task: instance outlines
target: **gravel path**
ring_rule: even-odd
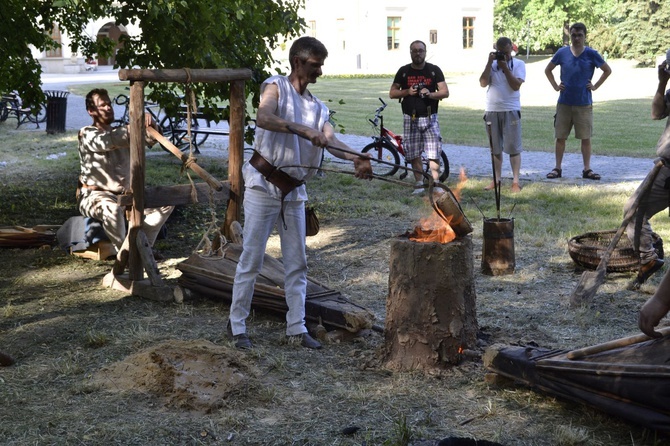
[[[545,176],[554,166],[554,152],[523,152],[520,175],[523,184],[534,181],[544,181],[560,183],[583,184],[616,183],[626,181],[639,181],[644,178],[653,165],[653,160],[628,157],[618,157],[594,155],[591,163],[593,170],[603,176],[599,183],[581,178],[582,160],[580,153],[566,153],[563,162],[563,179],[547,180]],[[449,178],[453,178],[462,166],[469,177],[491,177],[491,164],[490,151],[488,147],[459,146],[451,144],[444,144],[443,148],[449,159],[452,173]],[[43,74],[43,90],[66,90],[68,85],[79,83],[97,84],[118,81],[117,71],[102,66],[99,71],[67,75],[61,74]],[[91,120],[86,111],[83,97],[70,94],[68,98],[66,129],[78,129],[89,124]],[[226,156],[227,138],[216,136],[209,139],[203,151],[213,151],[220,152],[222,156]],[[371,141],[370,136],[338,135],[339,138],[353,148],[360,149]],[[503,161],[503,181],[510,181],[511,172],[506,154]],[[525,96],[530,90],[532,97],[533,84],[523,91]],[[533,78],[538,79],[536,74]]]

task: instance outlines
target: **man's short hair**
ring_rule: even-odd
[[[496,42],[496,49],[499,50],[509,45],[512,45],[512,42],[510,38],[506,37],[500,37]]]
[[[328,56],[328,52],[325,46],[320,41],[313,37],[306,36],[298,39],[291,46],[289,53],[289,58],[291,69],[294,70],[294,58],[297,57],[304,62],[310,57],[315,57],[324,59]]]
[[[412,46],[417,43],[422,44],[425,50],[427,48],[425,42],[424,42],[420,40],[416,40],[412,42],[411,42],[409,47],[411,51]]]
[[[569,31],[571,32],[573,29],[579,31],[583,31],[584,35],[588,34],[587,33],[587,29],[584,23],[578,22],[577,22],[570,26]]]
[[[108,97],[109,95],[107,90],[102,88],[97,88],[92,90],[86,95],[85,102],[87,111],[88,110],[94,110],[95,108],[95,103],[93,97],[97,95],[97,96],[101,97],[106,96]]]

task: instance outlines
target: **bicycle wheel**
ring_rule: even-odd
[[[38,113],[33,115],[31,111],[27,116],[28,121],[32,123],[42,123],[46,121],[47,116],[46,107],[42,104],[40,104]]]
[[[448,158],[443,149],[440,153],[440,174],[439,178],[440,182],[444,182],[449,176],[450,172],[450,167]]]
[[[450,173],[450,168],[449,161],[446,155],[443,150],[441,150],[439,159],[440,167],[439,165],[440,170],[439,181],[444,182],[448,177]],[[425,156],[425,154],[422,154],[424,165],[424,171],[428,174],[432,173],[430,171],[429,160]]]
[[[159,125],[162,134],[174,144],[178,148],[183,152],[188,151],[189,149],[189,143],[187,137],[187,132],[185,128],[185,120],[180,118],[173,118],[169,116],[165,116],[161,121]],[[194,141],[194,152],[199,153],[197,145]],[[160,143],[162,149],[170,153],[172,152]]]
[[[373,172],[378,175],[385,176],[393,176],[398,170],[400,161],[398,152],[396,150],[392,145],[385,141],[376,141],[369,144],[363,148],[362,153],[366,153],[370,152],[373,160],[381,161],[382,162],[373,163]],[[395,165],[392,166],[386,163],[392,163]]]
[[[1,100],[3,101],[0,101],[0,122],[4,122],[7,119],[8,115],[8,104],[5,100]]]
[[[194,142],[196,147],[197,147],[205,142],[210,135],[206,133],[197,133],[198,128],[204,130],[211,127],[211,124],[209,120],[205,118],[192,118],[192,122],[191,126],[192,130],[196,131],[194,138]]]

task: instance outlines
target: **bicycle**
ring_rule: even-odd
[[[146,111],[151,114],[154,120],[158,125],[160,132],[165,136],[177,147],[184,151],[189,149],[188,135],[187,114],[185,111],[180,111],[175,118],[167,115],[161,116],[162,109],[156,103],[147,103],[145,106]],[[197,133],[197,130],[203,127],[210,127],[210,121],[201,117],[193,116],[191,119],[191,128],[195,133],[193,144],[195,153],[199,153],[198,146],[204,143],[207,139],[209,135],[205,133]],[[119,94],[112,100],[114,104],[124,107],[121,117],[113,121],[112,126],[127,125],[129,122],[129,97],[124,94]]]
[[[29,108],[23,107],[22,101],[18,94],[13,92],[14,93],[3,94],[0,100],[0,122],[6,121],[10,116],[14,116],[17,120],[17,129],[26,122],[35,123],[39,129],[39,124],[45,122],[47,117],[46,108],[43,104],[39,104],[39,109],[36,114]]]
[[[402,156],[405,167],[399,178],[404,179],[408,174],[411,167],[410,163],[405,159],[405,154],[403,144],[403,137],[396,134],[384,126],[382,113],[387,105],[380,97],[379,99],[382,105],[375,110],[374,119],[368,119],[379,135],[372,135],[373,142],[365,146],[362,150],[363,153],[371,152],[379,160],[387,162],[385,163],[379,163],[374,169],[376,174],[383,176],[393,176],[400,168],[400,157]],[[447,156],[442,149],[440,155],[440,170],[439,181],[443,182],[448,178],[450,171],[449,161]],[[430,174],[429,160],[426,158],[425,153],[422,153],[422,163],[426,173]],[[391,163],[396,165],[394,167],[386,163]]]

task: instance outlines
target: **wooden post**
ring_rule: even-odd
[[[245,81],[234,81],[231,83],[230,100],[230,117],[229,124],[230,128],[229,145],[229,170],[230,196],[228,202],[225,220],[223,227],[223,234],[229,239],[232,235],[230,232],[230,224],[235,221],[241,221],[241,200],[243,188],[242,167],[243,162],[245,113]]]
[[[128,265],[129,277],[130,281],[138,281],[144,278],[141,258],[135,241],[142,224],[144,209],[145,160],[145,129],[144,106],[144,81],[135,81],[131,84],[129,114],[130,136],[130,180],[133,203],[130,214],[128,235],[130,239]]]

